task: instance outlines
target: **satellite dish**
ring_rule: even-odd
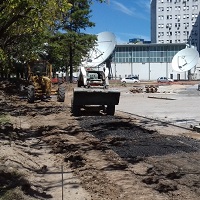
[[[199,54],[197,50],[193,48],[186,48],[181,50],[173,57],[172,62],[172,66],[173,70],[177,71],[178,72],[182,72],[187,71],[195,67],[198,62],[199,56]]]
[[[100,65],[107,60],[114,50],[116,45],[116,39],[114,34],[110,32],[102,32],[98,34],[97,35],[97,43],[93,49],[91,49],[89,53],[87,58],[82,63],[83,66],[92,67],[96,67]]]

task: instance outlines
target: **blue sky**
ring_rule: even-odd
[[[92,11],[90,20],[96,24],[96,27],[86,29],[86,32],[90,34],[97,34],[101,32],[108,31],[114,33],[116,37],[118,44],[126,43],[132,38],[141,38],[146,40],[150,40],[150,0],[108,0],[108,3],[99,3],[95,1],[94,2],[91,8]]]

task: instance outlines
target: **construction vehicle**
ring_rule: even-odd
[[[102,111],[108,115],[114,115],[115,111],[115,105],[118,105],[120,96],[120,92],[113,89],[109,89],[109,80],[111,64],[111,55],[115,48],[116,44],[116,39],[113,33],[107,32],[103,32],[97,35],[97,44],[88,52],[88,56],[83,61],[79,71],[79,75],[77,83],[78,87],[74,88],[71,108],[72,112],[75,116],[80,115],[82,109],[89,109],[94,108],[99,110],[97,111]]]
[[[29,62],[27,66],[27,81],[26,85],[27,93],[27,99],[28,103],[33,103],[37,99],[47,99],[51,97],[51,95],[57,95],[57,100],[60,102],[64,102],[65,98],[65,88],[62,84],[58,84],[57,88],[53,90],[52,87],[52,81],[51,83],[52,77],[52,66],[49,62],[41,60],[42,61],[37,61]]]
[[[85,67],[81,67],[80,69],[80,73],[78,79],[78,87],[74,89],[73,94],[72,103],[71,107],[73,115],[77,116],[81,114],[81,109],[95,108],[95,110],[97,109],[108,115],[114,115],[115,111],[115,105],[118,105],[120,96],[120,92],[116,90],[109,89],[109,83],[108,76],[109,72],[108,68],[104,68],[101,72],[101,70],[87,69]]]

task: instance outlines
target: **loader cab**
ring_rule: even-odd
[[[103,71],[87,71],[87,82],[89,86],[104,86],[105,82],[105,76]]]
[[[35,62],[30,62],[28,65],[29,74],[32,74],[34,76],[45,76],[49,77],[51,76],[51,72],[52,70],[51,66],[48,62],[44,61],[33,61]]]
[[[100,80],[104,80],[105,78],[104,72],[100,71],[87,71],[87,79],[89,80],[93,79]]]

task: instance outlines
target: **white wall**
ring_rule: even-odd
[[[111,66],[114,79],[116,74],[116,78],[119,78],[121,75],[121,78],[123,78],[129,75],[139,75],[139,79],[142,80],[157,80],[157,78],[161,76],[165,76],[169,78],[170,78],[171,73],[173,75],[173,79],[176,80],[178,79],[178,74],[180,74],[180,79],[183,80],[187,80],[188,78],[188,72],[177,72],[172,69],[171,63],[143,63],[145,64],[139,63],[116,63],[111,63]],[[195,73],[193,77],[193,79],[200,79],[200,62],[199,62],[196,69],[196,71],[194,67],[191,71],[193,73]]]

